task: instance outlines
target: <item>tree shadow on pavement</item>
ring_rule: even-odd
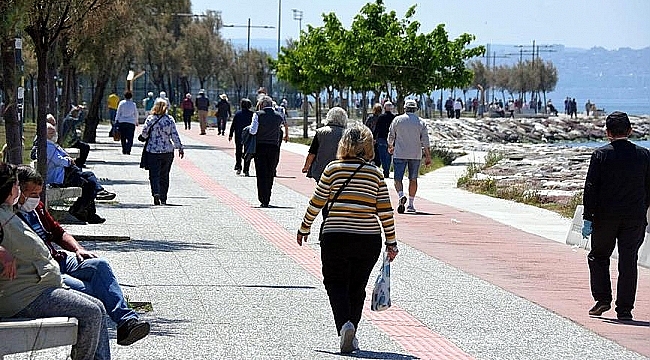
[[[207,145],[182,145],[185,150],[191,149],[204,150],[231,150],[234,148],[230,147],[217,146]],[[234,147],[234,142],[233,145]]]
[[[120,184],[118,185],[129,184],[149,185],[149,181],[147,180],[133,180],[113,179],[102,179],[101,181],[102,185],[115,185]]]
[[[605,323],[613,324],[626,325],[633,326],[650,327],[650,321],[636,320],[620,320],[616,318],[603,318],[605,317],[601,318]]]
[[[165,252],[184,251],[196,249],[198,250],[211,249],[220,249],[220,247],[212,243],[193,243],[182,241],[172,241],[157,239],[143,239],[141,240],[134,240],[119,242],[104,242],[95,244],[95,248],[107,251],[137,251],[160,252]]]
[[[89,160],[88,159],[87,164],[92,165],[92,164],[111,165],[119,166],[132,165],[139,164],[141,160],[134,158],[133,157],[133,161],[110,161],[98,160],[100,161],[94,160]],[[145,173],[144,169],[142,173]],[[83,170],[86,168],[82,169]]]
[[[388,352],[379,352],[364,350],[359,350],[353,353],[349,354],[344,354],[337,352],[333,352],[322,350],[315,350],[316,352],[328,354],[337,355],[345,357],[367,359],[400,359],[404,360],[421,359],[410,355]]]

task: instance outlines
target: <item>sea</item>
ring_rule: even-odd
[[[551,100],[558,110],[563,113],[563,102],[566,97],[575,98],[578,105],[578,112],[584,112],[584,106],[587,100],[595,104],[598,109],[604,109],[606,114],[615,111],[622,111],[632,115],[650,115],[650,87],[640,87],[633,88],[597,88],[575,87],[556,88],[556,90],[547,94],[546,98]]]

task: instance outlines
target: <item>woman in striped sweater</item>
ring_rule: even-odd
[[[365,296],[365,290],[371,272],[381,252],[382,240],[382,227],[386,238],[386,250],[391,261],[396,257],[398,251],[396,242],[392,207],[382,172],[369,162],[374,158],[373,136],[369,128],[360,124],[356,124],[345,131],[339,143],[337,158],[325,168],[312,198],[297,235],[297,242],[300,246],[309,236],[312,223],[323,207],[329,210],[320,234],[323,281],[328,294],[340,340],[341,353],[349,353],[358,349],[358,342],[355,335],[361,317]]]

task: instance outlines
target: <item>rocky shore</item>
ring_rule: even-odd
[[[451,150],[458,153],[470,151],[492,152],[499,155],[503,158],[495,165],[476,174],[474,179],[492,179],[501,187],[515,185],[522,185],[551,201],[563,201],[582,191],[591,153],[594,151],[593,142],[598,141],[603,143],[607,141],[605,131],[605,117],[593,118],[581,117],[572,119],[564,115],[556,117],[524,118],[507,119],[503,118],[486,118],[436,119],[428,120],[432,145]],[[650,134],[650,116],[630,116],[633,128],[632,139],[642,140],[647,139]],[[581,141],[590,141],[593,146],[574,146]],[[565,145],[570,141],[573,146]]]

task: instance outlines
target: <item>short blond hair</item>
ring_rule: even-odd
[[[337,153],[337,159],[344,159],[361,158],[367,161],[374,159],[374,145],[372,133],[368,127],[355,121],[353,125],[345,130],[339,142]]]
[[[162,98],[158,98],[155,102],[153,107],[151,110],[151,114],[158,115],[162,115],[166,114],[167,108],[167,102],[166,100]]]

